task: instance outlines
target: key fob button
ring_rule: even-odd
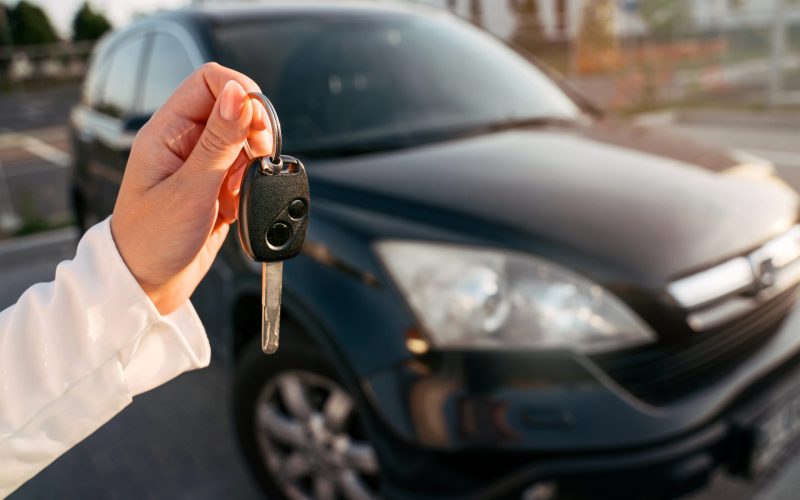
[[[304,217],[306,212],[306,206],[304,200],[296,199],[292,201],[288,208],[288,212],[290,216],[294,219],[298,220]]]
[[[290,226],[282,222],[275,222],[269,229],[267,233],[267,242],[271,247],[280,248],[286,245],[289,241],[292,235],[292,231]]]

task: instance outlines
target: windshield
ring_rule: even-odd
[[[332,154],[385,149],[444,139],[508,123],[538,122],[544,119],[573,120],[580,114],[578,107],[550,80],[526,59],[490,36],[463,22],[445,17],[388,16],[384,17],[294,18],[221,26],[215,30],[216,45],[223,62],[251,76],[274,103],[281,120],[285,151],[297,154]]]

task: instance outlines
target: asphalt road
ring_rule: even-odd
[[[61,85],[44,89],[21,89],[12,93],[0,94],[0,133],[11,131],[19,132],[62,124],[66,123],[72,106],[78,101],[80,93],[78,83],[67,83]]]
[[[12,495],[11,500],[58,498],[228,498],[239,499],[258,498],[260,493],[248,474],[236,447],[229,413],[230,373],[213,361],[211,368],[183,375],[170,383],[135,399],[129,407],[85,441],[76,446]],[[64,97],[35,97],[32,105],[0,98],[0,127],[12,127],[16,135],[0,134],[0,213],[5,203],[18,211],[24,202],[23,191],[34,193],[38,211],[66,211],[66,143],[63,128],[51,128],[64,123],[67,114],[63,110],[48,114],[35,110],[49,102],[63,108]],[[782,176],[800,190],[800,143],[796,129],[789,127],[757,127],[715,123],[676,124],[658,117],[656,126],[678,129],[696,138],[746,150],[775,161]],[[57,262],[72,256],[77,233],[68,229],[9,243],[0,242],[0,309],[12,303],[30,284],[50,278]],[[720,475],[706,491],[692,497],[697,500],[755,498],[769,500],[797,498],[800,490],[800,458],[800,454],[785,459],[785,465],[760,484],[750,484]],[[21,114],[24,119],[12,120],[5,112]]]

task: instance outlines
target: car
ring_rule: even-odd
[[[466,22],[435,8],[387,2],[283,2],[238,6],[198,6],[145,18],[103,39],[95,49],[79,103],[70,118],[75,216],[84,228],[111,214],[134,134],[187,75],[212,60],[250,75],[274,103],[282,123],[284,150],[305,162],[311,189],[310,224],[302,255],[285,263],[281,348],[270,357],[260,350],[260,265],[247,260],[235,235],[230,237],[193,299],[217,355],[233,373],[233,414],[242,451],[268,498],[660,498],[701,489],[718,470],[754,478],[776,466],[797,432],[800,335],[795,307],[800,269],[798,198],[762,160],[607,116],[532,56],[508,46]]]

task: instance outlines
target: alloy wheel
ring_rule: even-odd
[[[379,466],[373,447],[366,439],[357,417],[351,395],[336,382],[314,373],[296,370],[284,372],[269,381],[261,391],[255,407],[255,422],[258,447],[271,476],[287,497],[293,500],[334,500],[338,499],[357,500],[378,499],[378,478]]]

